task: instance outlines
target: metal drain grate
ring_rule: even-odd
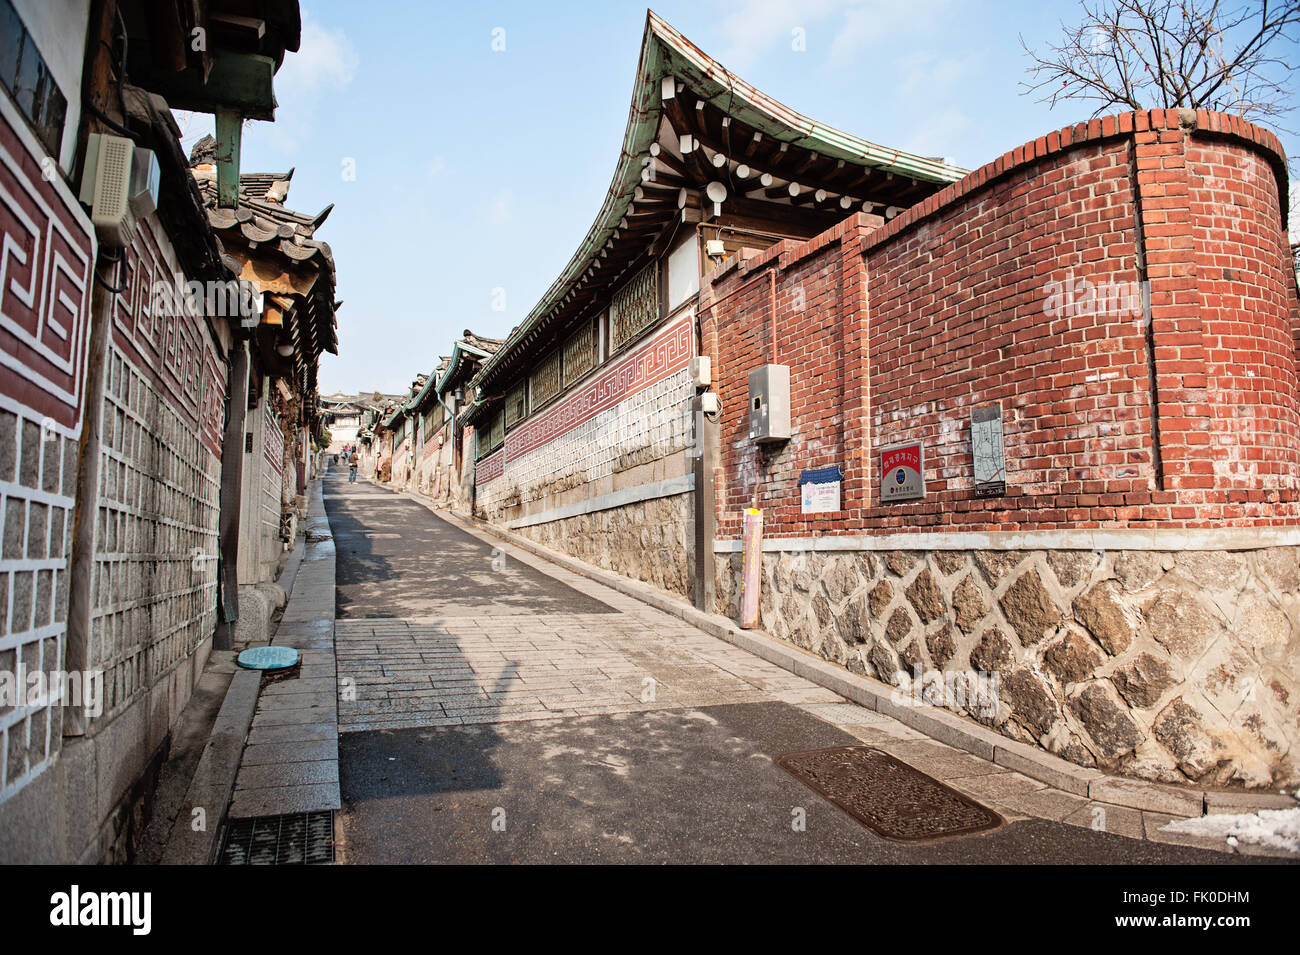
[[[276,865],[329,864],[334,862],[334,826],[333,811],[314,812],[233,820],[228,823],[220,854],[220,865]]]
[[[996,829],[1004,823],[1001,816],[951,788],[882,751],[868,747],[850,746],[787,754],[776,758],[776,764],[885,839],[907,842],[926,841]]]

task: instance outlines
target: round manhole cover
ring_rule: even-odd
[[[239,654],[237,658],[238,665],[244,668],[263,670],[281,670],[297,665],[299,658],[298,650],[289,647],[279,646],[266,646],[247,649]]]

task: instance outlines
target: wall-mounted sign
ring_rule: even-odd
[[[841,510],[841,490],[842,474],[838,466],[833,465],[829,467],[802,471],[799,481],[801,496],[801,512],[805,514],[833,512]]]
[[[972,409],[971,420],[971,441],[974,469],[974,490],[977,497],[1003,496],[1006,492],[1006,471],[1002,429],[1001,403]]]
[[[881,450],[880,499],[882,504],[924,498],[925,494],[923,446],[919,441]]]

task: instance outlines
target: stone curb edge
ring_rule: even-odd
[[[1110,805],[1191,818],[1220,812],[1245,813],[1265,809],[1297,808],[1297,799],[1279,793],[1211,792],[1108,775],[1098,770],[1084,768],[978,725],[921,700],[899,700],[896,688],[856,674],[758,631],[741,630],[730,618],[701,611],[645,584],[586,563],[539,545],[509,530],[440,508],[412,492],[387,488],[426,507],[439,518],[469,530],[492,535],[519,548],[636,599],[839,694],[868,709],[887,715],[935,740],[970,753],[1068,793]]]
[[[219,711],[159,863],[163,865],[209,865],[214,863],[227,809],[231,801],[245,744],[249,734],[261,688],[262,672],[237,667]],[[220,807],[215,819],[209,810],[204,830],[195,832],[190,822],[193,809]],[[285,607],[297,581],[297,569],[286,593]],[[322,484],[317,480],[313,495],[322,494]]]

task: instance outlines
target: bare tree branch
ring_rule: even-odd
[[[1063,100],[1084,100],[1098,104],[1094,116],[1118,105],[1132,109],[1185,107],[1233,112],[1257,121],[1274,122],[1294,110],[1297,102],[1295,83],[1300,45],[1300,0],[1213,0],[1083,0],[1078,25],[1061,24],[1062,38],[1038,51],[1019,40],[1032,62],[1028,69],[1032,82],[1021,83],[1024,93],[1041,93],[1039,100],[1054,105]]]

